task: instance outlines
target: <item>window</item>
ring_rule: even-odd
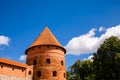
[[[61,65],[63,65],[63,59],[61,62]]]
[[[57,76],[57,72],[55,71],[53,71],[53,77],[56,77]]]
[[[64,72],[64,74],[64,79],[66,76]]]
[[[11,69],[14,70],[14,68]]]
[[[24,72],[24,70],[21,71]]]
[[[28,73],[30,76],[32,72],[30,71]]]
[[[37,65],[37,60],[34,60],[33,63],[33,65]]]
[[[3,68],[3,66],[0,67]]]
[[[50,64],[50,59],[48,57],[46,60],[46,64]]]
[[[37,77],[40,77],[41,75],[41,71],[37,71]]]

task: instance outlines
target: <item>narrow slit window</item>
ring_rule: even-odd
[[[66,76],[64,72],[64,74],[64,79]]]
[[[14,70],[14,68],[11,69]]]
[[[33,63],[33,65],[37,65],[37,60],[34,60]]]
[[[61,61],[61,65],[64,65],[63,60]]]
[[[24,72],[24,70],[21,71]]]

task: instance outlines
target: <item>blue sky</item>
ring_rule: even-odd
[[[98,47],[110,32],[113,31],[111,34],[119,37],[120,11],[120,4],[119,6],[120,1],[118,0],[0,0],[0,36],[8,37],[11,41],[8,40],[9,47],[8,45],[4,43],[0,43],[0,57],[10,59],[21,62],[25,62],[18,59],[21,57],[19,56],[24,55],[24,52],[35,39],[39,34],[47,25],[49,28],[61,44],[67,48],[68,52],[66,56],[66,65],[67,67],[73,64],[76,60],[80,59],[81,60],[86,59],[90,56],[96,51],[96,47]],[[79,44],[83,40],[86,45],[85,47],[84,44]],[[116,34],[115,34],[114,30],[118,30]],[[88,46],[89,43],[94,43],[89,46]],[[99,43],[100,44],[96,45],[95,45],[98,41]],[[83,47],[78,47],[82,45]],[[84,48],[85,49],[80,49],[80,48]],[[79,45],[74,45],[77,44]],[[69,47],[72,46],[74,47]]]

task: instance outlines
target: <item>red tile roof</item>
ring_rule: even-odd
[[[62,46],[57,40],[48,28],[47,26],[36,39],[26,51],[26,53],[28,49],[32,47],[34,47],[40,45],[53,45],[58,46],[62,48],[63,48],[64,51],[66,52],[64,48]]]
[[[29,65],[25,64],[18,62],[10,60],[4,59],[5,58],[0,58],[0,63],[11,65],[19,67],[25,68]]]

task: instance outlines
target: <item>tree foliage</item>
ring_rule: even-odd
[[[96,80],[120,80],[120,57],[119,59],[120,53],[120,40],[116,37],[113,36],[109,38],[104,41],[104,42],[100,47],[94,55],[94,59],[93,63],[95,71],[95,73],[97,76],[96,75]]]
[[[69,68],[67,72],[67,80],[120,80],[120,39],[116,37],[113,36],[105,40],[103,44],[101,44],[101,45],[98,49],[96,53],[94,53],[93,62],[89,60],[83,61],[78,60],[71,66]]]
[[[67,74],[67,79],[70,80],[89,80],[86,78],[90,78],[91,75],[93,70],[92,63],[90,60],[83,61],[77,60],[70,68],[69,66],[69,70],[67,72],[68,76]]]

